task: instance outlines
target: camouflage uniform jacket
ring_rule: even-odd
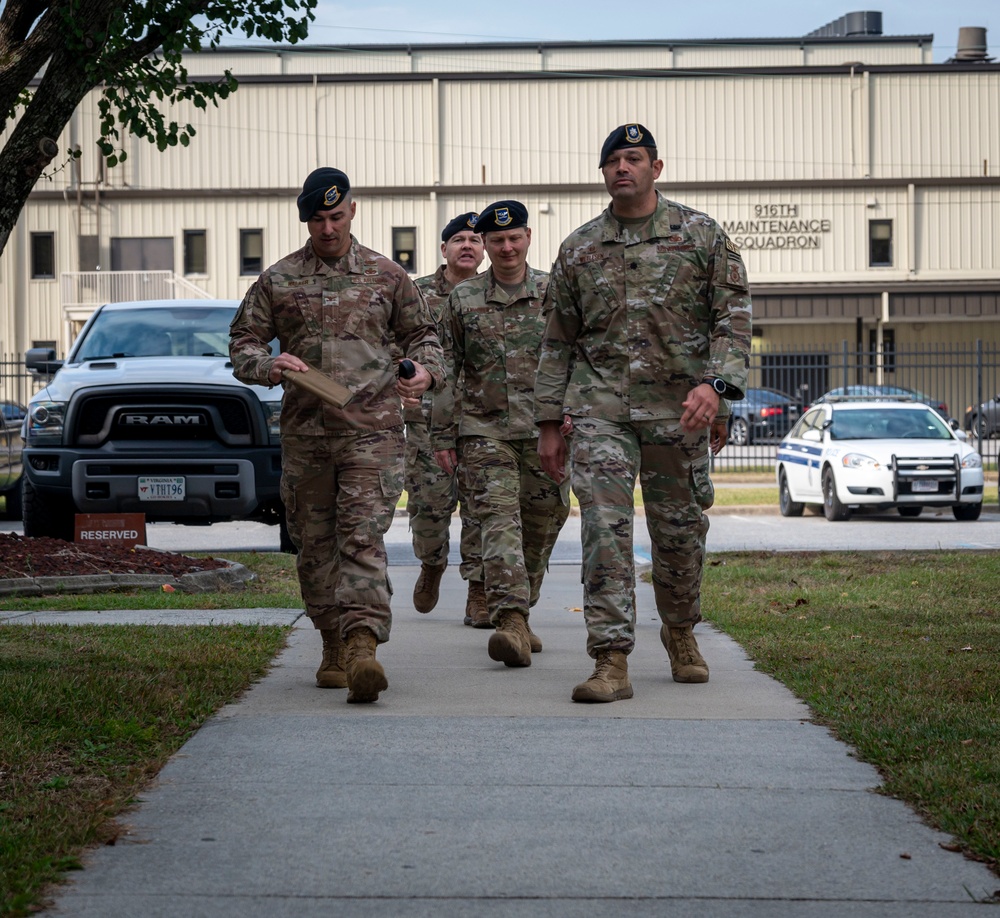
[[[457,285],[450,297],[442,336],[447,374],[447,383],[433,398],[432,444],[435,450],[453,449],[459,436],[482,436],[503,440],[533,439],[538,435],[534,423],[534,385],[544,321],[542,305],[549,275],[526,266],[526,277],[520,289],[511,297],[495,281],[492,268]]]
[[[441,264],[433,274],[417,278],[414,282],[420,290],[429,309],[440,339],[442,322],[449,296],[454,286],[445,276],[446,264]],[[429,425],[433,390],[423,396],[421,408],[404,408],[404,416],[407,423],[425,423]]]
[[[564,413],[622,422],[680,418],[687,393],[706,376],[721,377],[727,384],[726,399],[741,399],[747,380],[751,342],[751,303],[746,272],[739,252],[714,219],[658,195],[657,209],[648,223],[638,228],[619,223],[609,209],[571,234],[562,244],[551,274],[545,308],[547,320],[535,389],[536,421],[560,421]]]
[[[267,378],[273,359],[267,344],[277,336],[282,351],[297,355],[352,391],[354,396],[344,409],[337,409],[295,385],[286,385],[282,402],[281,433],[317,436],[342,432],[372,431],[403,425],[401,402],[395,390],[396,374],[390,348],[394,340],[430,372],[436,388],[443,385],[442,353],[430,314],[417,287],[399,264],[363,246],[352,237],[351,248],[332,268],[314,254],[311,241],[263,272],[247,293],[230,327],[230,351],[236,377],[245,382],[271,386]]]

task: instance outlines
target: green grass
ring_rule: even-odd
[[[882,772],[886,792],[911,803],[931,824],[956,837],[966,852],[996,867],[1000,851],[1000,722],[995,714],[1000,693],[1000,609],[1000,552],[727,553],[711,554],[702,587],[707,618],[739,642],[760,669],[773,675],[809,705],[815,717]],[[114,818],[203,720],[261,676],[284,640],[284,629],[254,627],[48,626],[0,625],[0,915],[21,916],[40,900],[45,885],[75,866],[84,847],[114,837]],[[248,590],[213,595],[148,592],[46,598],[38,608],[138,608],[300,607],[292,558],[275,553],[230,554],[262,575]]]
[[[255,579],[224,591],[203,593],[165,592],[154,590],[134,590],[101,593],[96,597],[91,594],[53,594],[41,597],[13,597],[0,599],[0,611],[69,611],[99,609],[103,611],[138,608],[163,610],[170,609],[215,609],[268,607],[281,608],[303,608],[293,555],[277,552],[225,553],[225,559],[244,564],[256,574]],[[206,554],[193,552],[194,557]]]
[[[193,732],[217,709],[234,699],[265,673],[273,656],[285,644],[286,628],[253,626],[0,626],[0,865],[0,915],[29,915],[39,903],[45,886],[79,865],[80,854],[87,845],[112,842],[116,831],[113,820]]]
[[[726,554],[712,556],[703,587],[705,616],[741,644],[758,668],[776,677],[810,706],[816,717],[883,774],[885,793],[906,800],[938,828],[957,837],[965,851],[996,868],[1000,852],[1000,721],[996,714],[1000,697],[1000,619],[1000,552],[876,552],[872,553]]]

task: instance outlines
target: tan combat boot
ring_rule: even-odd
[[[530,622],[526,622],[526,627],[528,636],[530,651],[532,653],[540,653],[543,649],[543,645],[541,639],[532,630],[530,626]]]
[[[466,610],[466,623],[476,628],[485,629],[495,628],[489,616],[483,581],[469,581],[468,596]]]
[[[526,667],[531,665],[531,653],[526,620],[522,613],[515,611],[505,611],[500,613],[500,620],[495,632],[490,638],[488,644],[488,653],[491,659],[502,662],[509,667]]]
[[[346,673],[349,692],[347,699],[348,703],[365,703],[377,701],[379,692],[388,688],[388,683],[383,669],[375,657],[377,638],[369,628],[361,627],[348,632],[346,640]]]
[[[346,658],[346,646],[341,636],[339,626],[331,629],[320,629],[323,645],[323,657],[321,665],[316,674],[316,686],[324,688],[347,688],[347,679],[345,666]]]
[[[575,687],[571,696],[573,702],[603,703],[632,698],[633,690],[628,678],[627,655],[619,651],[600,651],[597,655],[595,669],[589,679]]]
[[[660,631],[661,642],[667,651],[670,661],[673,680],[680,683],[704,683],[709,681],[709,669],[699,650],[693,631],[693,626],[673,627],[663,624]]]
[[[428,613],[433,610],[438,602],[440,583],[447,564],[433,565],[422,563],[421,570],[414,588],[413,597],[414,606],[419,613]]]

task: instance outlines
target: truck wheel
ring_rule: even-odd
[[[23,477],[22,516],[25,537],[47,537],[60,539],[66,541],[73,541],[76,508],[72,501],[45,496],[36,491],[28,478]]]

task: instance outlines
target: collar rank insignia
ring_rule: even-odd
[[[513,221],[508,207],[502,207],[495,210],[495,221],[498,226],[507,226]]]
[[[332,207],[340,200],[341,195],[336,185],[333,185],[324,192],[323,203],[324,207]]]
[[[630,124],[626,126],[625,131],[626,140],[630,143],[638,143],[643,139],[643,135],[639,128],[639,124]]]

